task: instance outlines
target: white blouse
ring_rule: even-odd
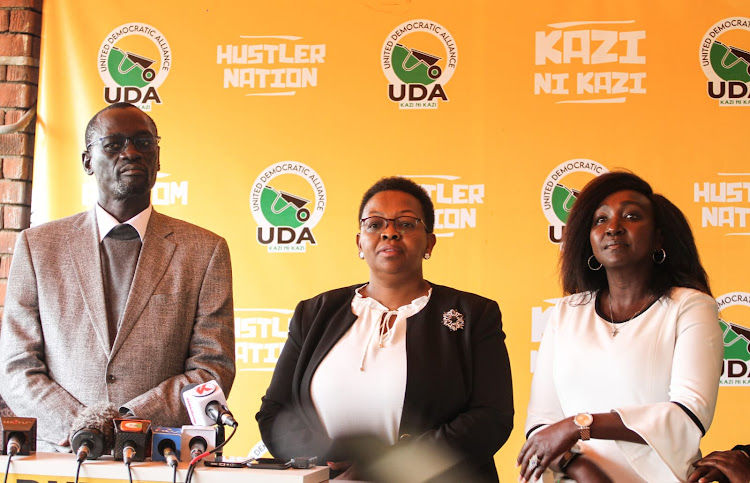
[[[541,343],[532,384],[525,431],[571,417],[580,412],[598,413],[616,411],[626,426],[642,437],[647,444],[592,439],[581,443],[584,453],[597,463],[617,482],[648,481],[684,481],[691,470],[691,463],[700,457],[699,445],[702,434],[697,424],[675,402],[680,403],[696,417],[704,429],[708,430],[714,414],[723,359],[723,342],[715,299],[692,289],[674,288],[670,296],[663,296],[631,321],[619,325],[619,333],[613,337],[611,324],[595,312],[595,294],[579,294],[563,298],[552,313]]]
[[[394,311],[390,311],[374,299],[359,294],[363,286],[356,290],[351,306],[353,312],[358,318],[320,363],[312,378],[311,385],[311,397],[319,417],[329,436],[334,438],[355,434],[371,434],[393,445],[397,441],[405,394],[407,370],[406,347],[406,319],[419,312],[429,301],[431,291]],[[394,318],[392,325],[386,322]]]

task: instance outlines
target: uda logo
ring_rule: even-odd
[[[444,88],[455,71],[458,57],[457,48],[451,34],[441,25],[429,20],[419,19],[403,23],[394,29],[385,40],[381,52],[381,66],[388,81],[388,96],[391,101],[398,102],[400,109],[437,109],[439,99],[445,102],[449,100]]]
[[[547,177],[541,191],[541,203],[543,211],[549,223],[548,233],[549,241],[556,244],[561,242],[564,228],[571,210],[583,186],[596,176],[608,172],[607,168],[593,160],[585,159],[572,159],[557,166]]]
[[[250,198],[250,206],[253,217],[258,224],[257,233],[257,241],[268,248],[268,252],[306,252],[306,244],[316,244],[312,230],[322,218],[326,204],[326,192],[322,179],[313,169],[302,163],[294,161],[283,161],[267,167],[256,179],[252,187]]]
[[[150,110],[153,102],[161,104],[161,99],[157,90],[169,74],[172,58],[168,41],[157,29],[147,24],[135,22],[118,26],[109,33],[102,43],[98,53],[97,66],[101,78],[104,83],[104,100],[109,104],[120,102],[128,102],[136,105],[146,111]]]
[[[750,105],[750,18],[740,17],[733,17],[721,20],[712,26],[704,36],[700,46],[700,62],[707,79],[707,93],[710,98],[718,100],[720,105]]]
[[[719,322],[723,332],[724,352],[724,364],[720,384],[724,386],[750,386],[750,328],[724,320],[737,315],[747,317],[747,308],[750,308],[750,293],[744,292],[731,292],[718,297],[717,301],[720,314]],[[740,307],[745,307],[741,315],[736,308]]]

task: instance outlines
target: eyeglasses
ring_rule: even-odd
[[[395,230],[403,235],[412,233],[416,230],[419,223],[426,227],[421,219],[409,216],[401,216],[394,219],[391,219],[378,216],[371,216],[360,220],[361,227],[366,234],[378,235],[388,228],[389,222],[393,222]]]
[[[86,151],[94,144],[101,142],[103,151],[110,154],[118,154],[124,151],[130,141],[137,151],[144,153],[155,151],[161,138],[150,134],[141,134],[134,136],[114,135],[102,137],[93,141],[86,146]]]

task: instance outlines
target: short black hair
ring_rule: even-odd
[[[373,196],[384,191],[400,191],[406,193],[415,197],[421,205],[424,215],[424,222],[427,233],[432,233],[434,228],[434,218],[435,220],[434,207],[431,198],[424,188],[410,179],[404,177],[395,176],[381,178],[366,191],[362,198],[359,209],[358,223],[362,218],[364,209],[366,205]]]
[[[594,214],[606,197],[616,192],[630,190],[640,193],[650,200],[653,211],[655,228],[660,235],[666,258],[662,264],[655,264],[649,287],[655,296],[667,295],[673,287],[689,287],[711,295],[708,278],[700,260],[692,231],[683,213],[667,198],[654,192],[646,181],[629,171],[617,170],[597,176],[583,188],[573,206],[563,234],[560,261],[560,275],[563,291],[568,294],[606,289],[608,284],[605,270],[593,271],[587,265],[589,257],[593,255],[590,240],[590,233]]]
[[[159,134],[155,123],[151,117],[146,113],[133,104],[125,102],[119,102],[107,106],[96,113],[90,120],[87,125],[85,132],[85,147],[95,140],[98,119],[101,114],[109,110],[114,109],[134,108],[142,112],[146,116],[154,131],[155,136]]]

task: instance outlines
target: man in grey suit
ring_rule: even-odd
[[[0,393],[17,416],[38,418],[38,451],[70,451],[68,439],[73,419],[86,407],[110,402],[123,414],[149,420],[160,426],[179,426],[190,423],[179,394],[184,385],[216,379],[227,395],[235,376],[232,285],[230,257],[226,241],[209,231],[153,211],[150,195],[160,168],[157,130],[153,119],[133,105],[122,103],[109,106],[93,116],[86,130],[86,148],[82,155],[84,172],[97,178],[98,202],[91,210],[25,230],[18,237],[9,276],[4,315],[0,332]]]

